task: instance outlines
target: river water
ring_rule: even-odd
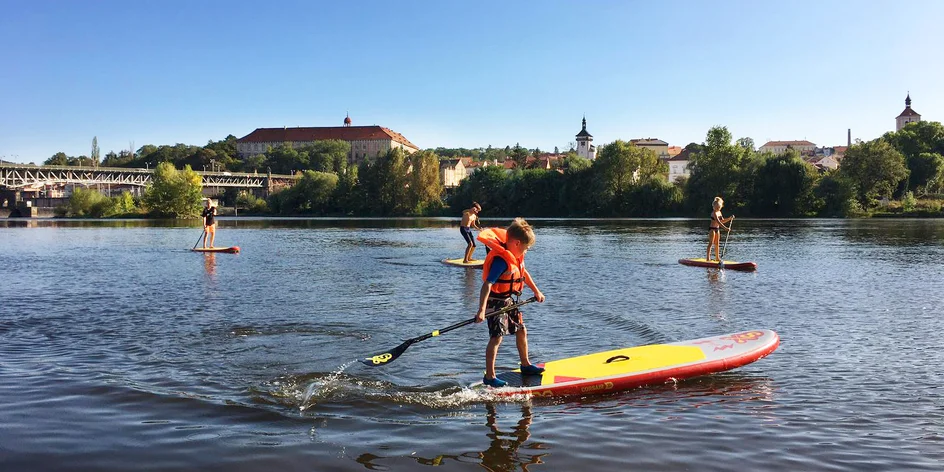
[[[726,373],[606,395],[561,399],[495,398],[467,386],[481,379],[487,335],[484,325],[468,326],[414,345],[394,363],[372,369],[354,360],[473,316],[481,271],[441,265],[443,257],[461,257],[464,246],[454,220],[221,219],[216,245],[240,245],[242,253],[207,255],[189,252],[201,230],[184,222],[11,220],[0,225],[0,471],[274,470],[479,470],[906,471],[944,469],[944,350],[941,346],[944,311],[944,220],[736,220],[728,245],[728,259],[757,261],[756,274],[681,266],[679,257],[704,257],[707,220],[533,220],[538,238],[527,264],[548,301],[526,307],[532,361],[539,362],[628,346],[675,341],[760,328],[777,330],[783,344],[768,358]],[[512,341],[502,344],[498,365],[513,369],[518,361]]]

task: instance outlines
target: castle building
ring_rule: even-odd
[[[578,156],[582,157],[589,160],[594,160],[596,156],[596,149],[594,145],[592,145],[593,137],[588,132],[586,128],[586,118],[584,117],[582,121],[582,130],[576,135],[577,149],[576,149]]]
[[[270,147],[276,147],[287,142],[294,148],[310,145],[316,141],[329,140],[341,140],[350,143],[351,149],[348,158],[350,163],[357,164],[366,159],[371,159],[384,154],[390,149],[401,148],[408,154],[418,151],[418,147],[412,143],[402,135],[390,129],[379,126],[352,126],[351,118],[347,115],[341,127],[332,127],[258,128],[249,134],[237,140],[236,144],[237,154],[241,159],[264,153]]]
[[[900,131],[908,123],[921,121],[921,115],[914,111],[911,107],[910,91],[905,98],[905,108],[900,115],[896,117],[896,131]]]

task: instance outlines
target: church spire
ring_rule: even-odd
[[[905,102],[906,106],[906,108],[910,108],[911,105],[910,92],[908,92]]]

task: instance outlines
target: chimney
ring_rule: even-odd
[[[847,129],[847,147],[851,146],[851,129]]]

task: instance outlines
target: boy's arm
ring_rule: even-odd
[[[545,297],[541,291],[537,287],[530,274],[526,269],[522,269],[526,285],[533,291],[538,302],[543,302],[545,299]]]
[[[487,305],[487,301],[490,291],[492,284],[488,282],[484,282],[480,290],[479,308],[475,316],[475,322],[478,323],[484,321],[485,317],[485,312]]]

